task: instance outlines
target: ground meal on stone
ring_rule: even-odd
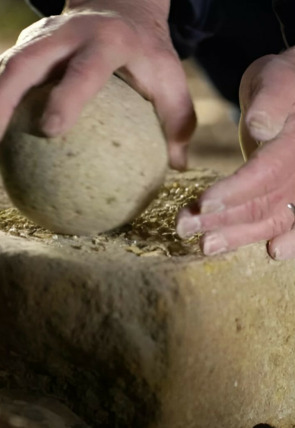
[[[84,249],[94,251],[104,250],[104,244],[110,240],[119,239],[121,246],[123,243],[125,250],[140,256],[154,256],[158,255],[175,256],[200,253],[199,245],[200,233],[189,239],[182,240],[178,237],[175,228],[175,219],[180,208],[199,198],[206,188],[212,184],[219,178],[211,173],[206,175],[206,171],[189,171],[181,174],[173,172],[169,173],[166,180],[157,197],[143,213],[131,223],[114,231],[90,237],[85,237],[58,235],[40,227],[27,219],[15,208],[11,208],[0,211],[0,229],[10,234],[24,238],[43,240],[47,243],[58,242],[62,245],[67,240],[71,247],[78,250]]]

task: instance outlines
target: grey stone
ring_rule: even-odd
[[[0,164],[5,186],[14,204],[28,217],[40,225],[57,232],[71,234],[87,234],[103,232],[125,224],[143,211],[156,194],[163,182],[167,167],[167,151],[165,141],[152,105],[117,77],[113,76],[103,89],[85,108],[77,124],[65,135],[55,138],[41,137],[38,125],[52,85],[33,89],[18,108],[10,127],[0,146]]]
[[[295,275],[293,261],[274,262],[267,256],[264,243],[248,246],[230,254],[208,258],[199,253],[180,256],[171,256],[154,251],[147,257],[130,252],[130,242],[122,235],[109,235],[94,252],[84,238],[75,240],[80,244],[73,248],[73,238],[59,236],[40,240],[31,236],[20,238],[1,232],[0,238],[0,385],[37,391],[42,395],[50,393],[59,398],[93,428],[295,428],[295,375],[294,352]]]
[[[46,397],[40,397],[17,391],[13,391],[13,392],[0,389],[0,428],[72,428],[76,427],[83,428],[88,428],[82,421],[66,407],[57,401]]]

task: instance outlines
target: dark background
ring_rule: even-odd
[[[14,41],[18,34],[21,29],[29,25],[33,22],[38,18],[34,12],[33,13],[24,0],[1,0],[0,5],[0,42],[2,45]]]

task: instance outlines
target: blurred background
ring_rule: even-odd
[[[0,0],[0,45],[2,49],[8,45],[13,43],[21,29],[29,25],[33,22],[38,18],[34,12],[30,9],[24,0]]]
[[[225,174],[230,174],[243,163],[238,141],[237,126],[234,120],[236,113],[228,103],[222,100],[213,88],[197,65],[187,61],[183,64],[187,75],[188,83],[194,102],[198,116],[199,126],[193,138],[190,150],[190,167],[207,167],[216,170]],[[39,18],[28,6],[24,0],[0,0],[0,52],[3,51],[14,44],[20,31],[27,26]]]

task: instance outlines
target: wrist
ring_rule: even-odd
[[[159,16],[160,15],[168,19],[168,16],[170,8],[170,0],[140,0],[140,2],[137,0],[66,0],[66,5],[64,11],[65,13],[69,12],[90,11],[111,11],[116,12],[120,14],[129,14],[135,11],[142,12],[142,18],[144,18],[146,14]]]

